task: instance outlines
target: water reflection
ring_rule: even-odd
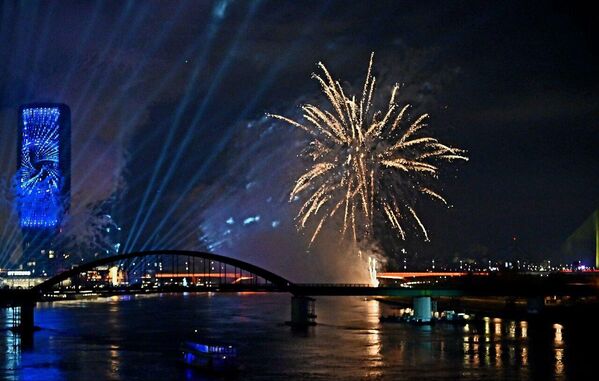
[[[564,356],[563,339],[562,332],[563,326],[559,324],[554,324],[553,327],[555,333],[554,338],[554,345],[555,367],[554,372],[556,376],[559,376],[560,378],[565,375]]]
[[[5,309],[0,309],[0,353],[4,353],[4,364],[1,365],[7,369],[18,369],[20,365],[21,345],[21,336],[16,334],[9,330],[13,327],[13,317],[14,311],[10,307]]]
[[[527,338],[528,334],[528,324],[526,321],[522,321],[520,322],[520,326],[521,334],[522,338]]]
[[[567,349],[563,333],[564,327],[559,324],[548,324],[541,321],[532,323],[524,321],[516,321],[485,317],[478,323],[470,323],[464,326],[462,333],[463,366],[467,369],[493,368],[535,379],[562,379],[566,378],[565,353]]]
[[[124,299],[118,298],[73,303],[39,304],[35,318],[44,329],[35,334],[35,351],[23,350],[20,336],[11,333],[9,310],[1,310],[0,351],[5,354],[0,363],[0,379],[21,379],[33,376],[44,380],[75,379],[180,379],[199,380],[211,378],[178,366],[178,344],[195,328],[209,338],[224,341],[233,341],[239,346],[240,358],[245,367],[242,379],[304,380],[309,379],[411,379],[415,377],[441,379],[534,379],[577,379],[571,375],[579,361],[581,348],[567,325],[488,318],[462,326],[442,325],[419,327],[409,325],[379,323],[379,317],[393,312],[376,301],[357,298],[317,298],[318,325],[299,335],[281,323],[289,317],[289,299],[287,295],[189,295],[184,297],[169,295]]]
[[[562,332],[563,326],[559,324],[554,324],[553,327],[555,331],[554,341],[556,345],[562,344],[563,342]]]
[[[509,321],[508,326],[508,337],[512,339],[515,339],[516,337],[516,322],[514,321]]]
[[[528,365],[528,348],[526,347],[522,347],[520,353],[520,358],[521,364],[523,367],[527,367]]]
[[[110,355],[110,373],[113,374],[118,374],[118,372],[120,365],[120,355],[118,351],[114,345],[109,351]]]
[[[555,353],[555,367],[554,372],[557,377],[561,378],[565,375],[565,371],[563,361],[563,348],[556,348]]]
[[[382,358],[380,354],[381,348],[381,341],[379,329],[379,318],[381,314],[380,309],[380,302],[373,300],[366,300],[367,312],[367,319],[369,327],[375,327],[367,330],[367,355],[370,360],[368,370],[365,376],[368,378],[379,378],[382,374]]]

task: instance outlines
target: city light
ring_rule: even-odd
[[[599,48],[593,4],[582,2],[565,6],[532,2],[445,2],[238,0],[183,1],[0,1],[0,352],[0,380],[120,379],[369,380],[373,379],[548,380],[595,380],[596,317],[599,312],[599,169],[597,124]]]
[[[56,227],[61,220],[64,206],[62,190],[64,185],[64,174],[61,169],[60,156],[60,138],[61,130],[59,119],[61,114],[59,108],[53,107],[38,107],[34,108],[22,108],[21,125],[19,168],[17,190],[21,227],[43,228]]]

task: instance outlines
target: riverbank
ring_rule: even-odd
[[[449,310],[482,316],[489,316],[517,320],[545,320],[558,323],[566,323],[576,321],[595,321],[599,315],[599,302],[596,298],[576,299],[571,299],[557,303],[550,303],[535,307],[536,313],[530,313],[529,302],[525,299],[512,299],[500,297],[487,297],[483,298],[471,297],[439,297],[434,299],[437,305],[438,312]],[[380,297],[374,299],[392,308],[401,308],[412,307],[412,299],[400,297]]]

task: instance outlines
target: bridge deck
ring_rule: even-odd
[[[297,284],[290,281],[270,271],[243,261],[210,253],[178,250],[157,250],[116,255],[98,259],[84,264],[55,276],[29,290],[0,290],[0,306],[9,306],[43,299],[45,295],[49,295],[58,289],[62,292],[70,292],[65,288],[61,288],[61,282],[74,279],[81,274],[101,266],[144,258],[171,258],[171,268],[167,271],[160,270],[154,274],[156,279],[161,281],[166,279],[157,292],[182,292],[191,291],[238,292],[246,291],[287,292],[296,295],[315,296],[328,295],[351,296],[492,296],[519,297],[548,296],[588,296],[599,297],[599,274],[595,272],[591,273],[568,273],[533,274],[504,272],[494,273],[431,272],[421,273],[383,273],[381,277],[384,284],[380,287],[373,287],[367,284],[345,283]],[[175,284],[169,278],[193,277],[202,278],[203,288],[197,279],[194,284],[184,286]],[[179,271],[178,257],[184,257],[186,271]],[[131,293],[148,291],[127,286],[125,292]],[[109,288],[106,292],[123,292],[122,288]],[[194,258],[202,263],[197,273]],[[90,289],[98,291],[94,286],[88,285]]]

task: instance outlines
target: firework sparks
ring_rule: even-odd
[[[317,237],[325,222],[337,216],[342,219],[342,235],[351,234],[354,240],[358,240],[358,232],[366,237],[372,235],[374,214],[381,214],[402,239],[406,238],[406,224],[410,223],[422,231],[424,238],[428,240],[427,230],[414,209],[414,205],[417,195],[421,194],[447,204],[446,200],[429,186],[437,177],[439,169],[438,163],[445,161],[468,160],[463,151],[443,144],[433,137],[423,136],[422,132],[427,125],[428,114],[421,115],[412,122],[407,120],[406,115],[410,105],[400,107],[396,101],[399,85],[393,85],[389,102],[385,110],[375,111],[373,105],[376,79],[372,73],[373,55],[372,53],[361,96],[358,100],[355,95],[346,95],[339,81],[335,81],[325,66],[319,62],[323,75],[314,74],[331,106],[330,110],[309,104],[302,105],[304,124],[280,115],[268,115],[283,121],[308,133],[312,139],[301,155],[312,164],[297,180],[290,194],[290,201],[300,197],[303,202],[297,217],[298,228],[304,229],[312,218],[316,220],[310,243]]]

